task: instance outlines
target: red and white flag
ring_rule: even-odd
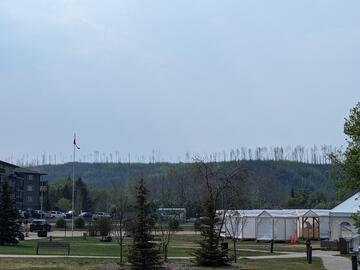
[[[77,144],[76,138],[76,134],[74,134],[73,144],[77,149],[81,149],[80,148]]]

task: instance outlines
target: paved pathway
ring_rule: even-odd
[[[350,270],[352,269],[351,260],[348,258],[344,258],[346,257],[339,256],[339,252],[329,251],[315,251],[313,255],[321,258],[326,269],[331,270]]]
[[[339,256],[339,252],[333,251],[324,251],[316,250],[312,253],[314,257],[319,257],[322,259],[324,266],[327,270],[351,270],[352,268],[350,259],[345,257]],[[283,253],[280,255],[256,256],[246,257],[241,257],[239,258],[253,259],[251,260],[264,259],[275,259],[280,258],[278,259],[289,258],[299,258],[306,257],[306,254],[302,252],[276,252],[279,253]]]

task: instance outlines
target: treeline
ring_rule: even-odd
[[[340,149],[329,145],[325,145],[308,147],[298,145],[296,146],[288,146],[284,147],[280,146],[272,147],[256,147],[252,148],[246,147],[235,148],[228,150],[217,151],[209,154],[201,155],[205,161],[210,162],[236,161],[241,160],[268,160],[277,161],[281,160],[290,161],[294,161],[312,164],[330,164],[329,154],[336,152]],[[160,150],[154,150],[148,155],[140,155],[129,153],[125,155],[119,151],[111,152],[102,152],[97,150],[87,154],[80,154],[77,158],[77,162],[96,163],[157,163],[166,162],[179,163],[184,162],[188,163],[193,161],[195,157],[199,156],[199,153],[186,152],[183,156],[179,156],[176,160],[171,160],[165,156],[162,156]],[[13,156],[4,157],[4,161],[17,164],[18,166],[27,167],[62,164],[73,161],[73,155],[43,153],[41,155],[34,157],[27,155],[17,158]]]
[[[80,178],[75,181],[74,188],[75,193],[74,208],[77,214],[83,211],[103,211],[108,210],[109,206],[110,198],[110,189],[105,189],[95,188],[88,185]],[[66,212],[72,209],[72,189],[73,183],[71,178],[65,178],[50,184],[49,189],[47,207],[48,205],[48,210],[58,210]]]
[[[245,176],[235,182],[234,188],[225,191],[219,199],[217,207],[222,208],[226,207],[247,209],[257,208],[328,208],[337,203],[335,188],[330,179],[331,165],[313,165],[296,162],[280,161],[234,161],[232,162],[223,162],[211,163],[213,167],[220,168],[224,171],[230,171],[237,166],[242,167]],[[156,203],[157,207],[185,207],[188,211],[188,215],[195,217],[201,215],[201,203],[206,187],[202,184],[195,171],[193,163],[171,164],[132,164],[128,165],[120,164],[89,164],[77,163],[76,167],[77,175],[83,178],[76,181],[76,210],[110,211],[111,191],[116,184],[123,186],[130,203],[134,201],[135,185],[142,176],[145,180],[146,185],[149,190],[149,198]],[[59,181],[50,181],[50,207],[59,207],[64,200],[71,201],[71,193],[72,181],[64,175],[71,175],[71,164],[40,167],[51,175],[56,171]],[[62,178],[59,169],[63,172]]]

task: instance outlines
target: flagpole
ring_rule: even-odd
[[[73,232],[74,234],[74,212],[75,214],[74,207],[75,189],[75,143],[73,143],[73,174],[72,181],[73,179],[72,188],[72,220],[72,238],[74,237]],[[74,141],[76,137],[76,136],[75,132],[74,135]]]

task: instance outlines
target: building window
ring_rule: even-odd
[[[33,197],[31,196],[27,196],[26,198],[27,202],[33,202]]]
[[[16,202],[22,202],[22,192],[20,191],[16,191],[15,198],[16,198]]]
[[[27,185],[27,191],[33,191],[33,186],[31,185]]]
[[[33,175],[29,175],[27,176],[28,180],[33,180]]]

